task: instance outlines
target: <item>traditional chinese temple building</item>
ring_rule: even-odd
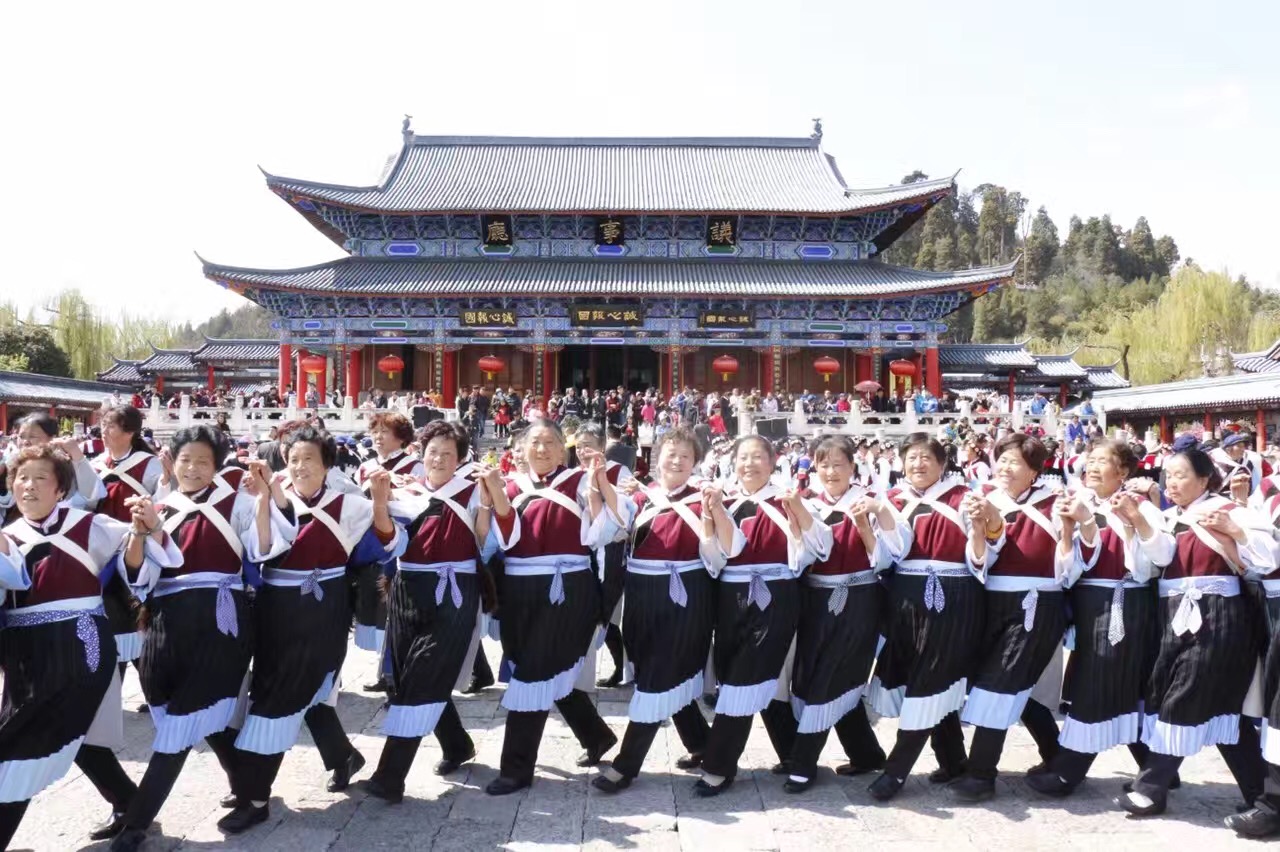
[[[204,262],[205,276],[271,310],[280,319],[279,382],[297,387],[311,374],[318,385],[340,381],[349,396],[368,389],[439,388],[448,401],[460,385],[497,383],[548,393],[556,387],[759,387],[766,390],[851,389],[860,381],[904,373],[938,393],[943,379],[938,347],[948,314],[1013,278],[1014,265],[949,272],[928,272],[886,265],[879,257],[895,240],[956,188],[952,178],[870,189],[852,189],[822,145],[820,124],[805,138],[534,138],[417,136],[405,121],[402,147],[373,186],[345,186],[267,175],[269,188],[347,253],[339,260],[296,269],[253,269]],[[1010,376],[1035,368],[1035,361],[1004,371]]]
[[[193,349],[160,349],[152,346],[152,354],[146,358],[134,360],[115,358],[113,366],[98,375],[98,379],[131,390],[147,386],[155,387],[159,392],[191,391],[198,387],[249,394],[256,390],[267,390],[277,385],[280,343],[275,340],[249,339],[223,339],[206,337],[204,345]]]

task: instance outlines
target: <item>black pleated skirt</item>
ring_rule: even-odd
[[[1060,645],[1066,628],[1066,596],[1060,591],[1039,592],[1037,609],[1031,631],[1025,630],[1024,591],[996,592],[986,591],[987,616],[972,688],[1005,695],[1018,693],[1033,688]]]
[[[838,615],[831,612],[829,605],[833,589],[810,586],[802,580],[799,588],[800,610],[791,687],[792,695],[806,706],[826,705],[866,685],[874,661],[878,636],[879,590],[877,583],[850,587],[844,608]]]
[[[455,606],[447,585],[441,603],[436,602],[436,590],[439,578],[435,572],[401,571],[393,579],[389,597],[388,648],[395,684],[390,701],[392,705],[416,706],[447,701],[459,677],[472,638],[479,609],[479,584],[476,574],[460,573],[455,575],[462,598],[462,606]]]
[[[226,728],[254,652],[252,611],[241,588],[231,592],[236,614],[237,635],[228,635],[219,630],[216,620],[217,589],[199,587],[152,598],[148,603],[149,617],[139,664],[141,684],[157,727],[155,750],[175,754],[209,735]]]
[[[500,636],[503,652],[510,664],[511,683],[502,701],[508,710],[548,710],[557,698],[568,694],[590,647],[601,618],[601,593],[599,580],[589,569],[562,573],[564,600],[553,604],[549,598],[554,575],[504,575],[499,616]]]
[[[1075,646],[1069,661],[1069,693],[1063,697],[1071,703],[1070,718],[1086,724],[1095,724],[1140,711],[1147,688],[1147,680],[1153,668],[1158,644],[1157,600],[1153,586],[1125,589],[1123,619],[1125,636],[1118,644],[1112,645],[1109,638],[1111,612],[1114,589],[1108,587],[1079,585],[1070,590],[1070,597],[1076,630]]]
[[[1182,601],[1182,596],[1161,597],[1157,610],[1160,627],[1160,643],[1149,684],[1146,706],[1147,717],[1157,716],[1160,723],[1182,729],[1202,726],[1219,719],[1224,730],[1238,726],[1234,718],[1240,714],[1255,671],[1256,621],[1251,603],[1242,595],[1227,597],[1205,593],[1199,601],[1202,622],[1198,632],[1174,635],[1170,624]]]
[[[313,705],[326,678],[339,672],[345,658],[351,615],[347,580],[344,575],[321,582],[323,598],[318,600],[310,593],[303,594],[299,587],[263,585],[258,592],[254,608],[257,641],[250,690],[250,713],[255,716],[276,718],[293,715]]]
[[[986,618],[986,599],[983,585],[974,577],[939,577],[945,598],[942,612],[926,609],[924,601],[926,576],[911,574],[895,574],[888,582],[890,592],[886,623],[885,643],[876,662],[875,676],[884,690],[904,689],[905,698],[924,698],[945,692],[960,680],[971,677]]]
[[[687,595],[686,605],[682,607],[672,601],[669,592],[671,578],[667,575],[649,575],[627,572],[625,585],[626,603],[623,614],[623,639],[627,655],[635,667],[635,690],[646,693],[664,693],[690,681],[704,671],[714,628],[717,596],[716,583],[706,571],[699,569],[679,574]]]
[[[3,696],[0,707],[0,777],[5,779],[0,788],[0,802],[25,800],[57,780],[69,768],[76,751],[71,746],[86,735],[113,677],[118,656],[107,617],[91,616],[100,651],[96,671],[91,671],[86,660],[85,647],[77,633],[77,619],[26,627],[6,628],[0,661],[4,674]],[[24,765],[4,766],[10,761],[32,761]]]
[[[766,707],[774,691],[795,634],[799,617],[799,585],[796,579],[767,580],[767,587],[772,596],[769,606],[762,610],[754,603],[748,603],[749,583],[719,581],[713,657],[716,676],[722,687],[715,712],[725,715],[749,715]],[[740,689],[758,686],[758,690]]]
[[[379,589],[378,581],[383,573],[383,566],[377,562],[356,566],[351,570],[354,617],[356,625],[356,643],[362,650],[379,651],[375,635],[386,628],[388,611],[387,604]]]

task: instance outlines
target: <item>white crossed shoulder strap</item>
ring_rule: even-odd
[[[794,540],[790,523],[784,514],[774,506],[767,501],[776,494],[776,490],[769,486],[753,495],[740,495],[735,498],[728,508],[730,516],[734,515],[740,507],[746,503],[754,503],[763,514],[779,528],[789,540]]]
[[[673,501],[659,489],[650,489],[643,492],[649,501],[649,506],[642,511],[634,524],[638,527],[649,522],[666,509],[672,509],[700,540],[704,536],[699,517],[689,508],[701,502],[702,498],[700,491],[695,491],[683,498]]]
[[[439,501],[459,518],[474,535],[475,530],[474,520],[470,512],[453,498],[464,489],[473,484],[470,480],[456,476],[434,491],[426,491],[423,496]]]
[[[831,513],[839,513],[852,520],[852,508],[855,502],[865,497],[875,497],[871,490],[851,486],[834,504],[828,503],[820,495],[806,501],[807,504],[817,511],[820,516],[824,518]]]
[[[955,525],[962,535],[968,534],[958,510],[937,499],[938,495],[950,490],[955,487],[958,483],[941,480],[920,495],[909,497],[900,511],[893,508],[892,502],[889,503],[890,507],[898,516],[897,520],[905,526],[910,526],[910,520],[917,507],[924,506]],[[938,484],[946,485],[940,490]]]
[[[47,543],[79,562],[92,574],[96,576],[99,572],[99,568],[87,550],[67,537],[61,530],[72,528],[90,514],[81,510],[69,509],[61,524],[59,532],[46,534],[36,529],[23,519],[7,526],[3,531],[19,542],[19,552],[25,557],[37,546]]]
[[[1002,516],[1020,512],[1056,540],[1060,537],[1060,532],[1053,522],[1040,511],[1034,504],[1046,498],[1052,492],[1048,489],[1040,488],[1034,490],[1023,503],[1017,502],[1005,492],[995,488],[987,495],[987,499],[999,510]]]
[[[237,556],[243,556],[244,547],[239,537],[224,514],[217,508],[217,504],[235,492],[223,481],[215,488],[204,503],[197,503],[180,492],[171,492],[160,501],[160,505],[172,508],[175,513],[163,522],[163,530],[172,537],[181,525],[190,517],[197,514],[203,515],[220,533]]]
[[[537,488],[526,473],[516,473],[512,478],[521,492],[512,502],[514,507],[518,509],[537,497],[545,498],[571,512],[578,518],[582,518],[582,510],[576,499],[570,497],[558,489],[563,484],[576,473],[578,469],[570,468],[562,472],[542,488]]]
[[[132,471],[134,465],[139,457],[152,458],[148,453],[134,452],[118,463],[114,468],[107,467],[105,459],[97,466],[101,476],[104,480],[114,478],[127,485],[138,495],[150,496],[150,493],[140,481],[125,470]]]
[[[314,507],[309,507],[297,493],[290,491],[289,497],[294,506],[296,516],[300,525],[304,516],[310,516],[325,526],[349,556],[354,550],[357,542],[352,541],[339,521],[326,512],[321,510],[339,498],[342,494],[332,491]]]
[[[1217,537],[1200,523],[1211,512],[1222,509],[1229,509],[1235,505],[1228,498],[1209,498],[1179,515],[1170,516],[1169,531],[1172,533],[1178,522],[1184,523],[1199,541],[1223,558],[1233,571],[1241,572],[1242,568],[1233,560],[1228,555],[1225,547]],[[1254,525],[1248,523],[1246,517],[1235,519],[1246,529],[1254,529]]]

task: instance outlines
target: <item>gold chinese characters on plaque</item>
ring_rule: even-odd
[[[596,244],[604,246],[620,246],[624,244],[623,222],[617,218],[609,217],[602,217],[596,221]]]
[[[712,217],[708,219],[707,232],[707,244],[712,247],[732,247],[736,245],[736,219],[732,217]]]
[[[618,328],[643,326],[644,320],[644,310],[638,305],[572,305],[569,310],[570,326],[610,327]]]
[[[486,247],[502,246],[511,246],[513,242],[513,230],[510,216],[504,215],[485,215],[481,217],[482,231],[481,238]]]
[[[719,310],[717,311],[700,311],[698,319],[698,328],[725,328],[746,329],[753,328],[755,324],[753,310]]]
[[[460,312],[460,321],[463,326],[470,327],[495,327],[514,328],[518,326],[518,319],[515,310],[503,310],[481,309],[473,310],[467,309]]]

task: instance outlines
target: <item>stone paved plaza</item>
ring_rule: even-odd
[[[440,753],[433,740],[425,743],[409,778],[407,799],[396,807],[364,796],[355,785],[347,794],[327,794],[321,761],[306,735],[286,759],[271,804],[271,821],[238,838],[224,838],[215,826],[227,785],[214,758],[204,747],[192,755],[145,848],[149,850],[357,850],[380,849],[460,850],[507,849],[767,850],[906,849],[1218,849],[1243,843],[1220,825],[1239,799],[1236,789],[1216,752],[1202,754],[1185,764],[1183,789],[1172,794],[1169,813],[1154,820],[1130,821],[1110,803],[1132,765],[1126,750],[1116,750],[1099,760],[1088,783],[1066,803],[1044,800],[1027,789],[1019,774],[1036,761],[1034,747],[1020,727],[1011,734],[997,800],[982,807],[955,807],[924,777],[935,765],[927,750],[907,788],[891,805],[876,804],[864,790],[871,779],[841,779],[828,768],[841,761],[832,736],[819,784],[799,798],[782,793],[781,780],[767,771],[775,759],[758,719],[736,787],[716,799],[704,800],[692,796],[693,776],[673,768],[682,750],[672,727],[662,729],[638,782],[618,796],[602,795],[588,784],[590,772],[574,766],[580,748],[554,713],[540,755],[538,777],[531,789],[507,798],[486,797],[481,788],[496,775],[502,736],[500,688],[458,700],[460,712],[478,745],[478,760],[447,780],[430,772]],[[76,769],[34,801],[13,847],[40,851],[105,847],[86,840],[90,827],[106,815],[106,805]],[[380,751],[381,700],[356,691],[374,671],[374,656],[352,648],[343,674],[347,687],[338,704],[341,719],[370,763],[359,777],[367,778]],[[120,757],[133,778],[141,777],[153,729],[147,715],[126,711],[126,744]],[[600,708],[619,736],[624,729],[629,689],[601,691]],[[135,708],[142,698],[132,668],[125,684],[125,708]],[[890,745],[894,729],[889,721],[878,724],[881,742]]]

